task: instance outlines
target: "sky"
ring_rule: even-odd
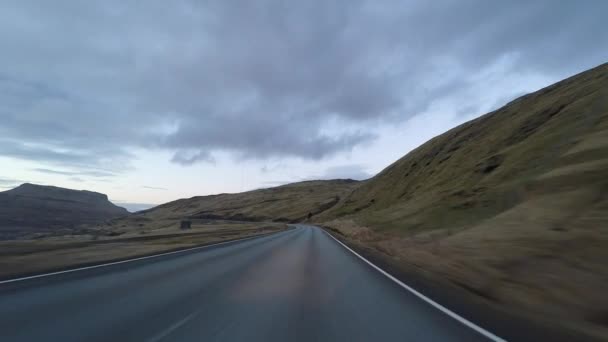
[[[185,197],[226,192],[237,192],[311,179],[369,178],[427,140],[455,126],[504,105],[512,99],[608,61],[608,0],[554,0],[504,1],[471,0],[367,1],[360,0],[258,1],[189,0],[159,1],[112,0],[100,1],[1,1],[0,7],[0,191],[28,182],[107,193],[112,201],[133,210]]]

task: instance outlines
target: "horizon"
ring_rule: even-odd
[[[110,197],[108,200],[115,205],[126,209],[131,213],[149,209],[161,205],[184,198],[177,199],[166,202],[156,204],[144,203],[137,203],[113,201]],[[327,181],[327,182],[336,181],[359,182],[367,180],[356,180],[348,178],[339,178],[337,179],[315,179],[303,180],[291,183],[279,184],[261,188],[256,188],[243,191],[245,192],[268,189],[300,183],[310,182]],[[27,182],[16,185],[11,188],[0,190],[0,193],[16,189],[26,185],[31,185],[35,186],[56,188],[74,191],[93,192],[103,195],[107,195],[107,194],[90,189],[70,188],[59,187],[52,184],[42,184]],[[238,194],[242,192],[225,192],[221,193],[217,193],[204,195],[205,196],[210,196],[232,194]]]
[[[194,196],[239,192],[314,179],[368,179],[431,138],[502,106],[516,98],[608,61],[608,52],[596,34],[608,3],[599,1],[582,8],[576,1],[491,4],[476,0],[464,3],[442,2],[440,6],[420,2],[403,5],[399,3],[345,2],[332,6],[316,1],[284,8],[277,2],[234,7],[227,3],[199,3],[183,0],[168,8],[111,2],[86,6],[66,2],[54,3],[41,10],[26,2],[0,5],[4,47],[0,72],[1,119],[0,160],[3,166],[0,190],[8,190],[23,182],[102,192],[119,206],[145,207]],[[79,21],[62,20],[74,17],[83,18]]]

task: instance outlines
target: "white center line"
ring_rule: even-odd
[[[146,341],[148,342],[158,342],[169,335],[174,331],[182,326],[195,317],[200,313],[200,310],[199,310],[192,313],[180,320],[176,322],[160,333],[151,338]]]

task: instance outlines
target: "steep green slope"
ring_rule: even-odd
[[[423,144],[356,189],[336,206],[314,219],[340,232],[350,242],[373,250],[397,266],[449,282],[492,304],[547,323],[604,339],[608,337],[608,298],[603,291],[608,285],[608,63],[522,97],[493,112],[459,126]]]
[[[357,189],[338,207],[324,215],[325,219],[349,215],[359,223],[380,230],[393,230],[412,233],[430,229],[466,227],[496,215],[534,196],[571,190],[586,186],[601,189],[607,185],[608,145],[607,117],[608,95],[608,65],[603,65],[538,91],[522,97],[493,112],[459,126],[427,142],[390,166]]]

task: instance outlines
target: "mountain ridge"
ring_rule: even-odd
[[[45,195],[53,199],[60,199],[82,201],[90,201],[92,202],[101,200],[105,201],[109,201],[108,196],[105,194],[88,190],[77,190],[71,189],[48,185],[42,185],[30,183],[24,183],[14,188],[2,192],[6,194],[35,197],[40,197],[40,195]],[[79,194],[76,197],[75,194]]]
[[[35,233],[51,233],[63,230],[69,231],[76,229],[81,225],[99,223],[107,220],[129,215],[127,210],[112,203],[108,199],[107,195],[87,190],[75,190],[50,186],[25,183],[15,188],[0,193],[0,237],[7,238],[12,238]]]
[[[132,219],[140,217],[150,219],[215,219],[249,221],[298,222],[308,218],[308,215],[316,215],[334,205],[353,188],[358,185],[359,181],[347,179],[336,179],[332,180],[315,180],[292,183],[270,188],[258,189],[240,193],[225,193],[180,199],[173,201],[136,213]]]

